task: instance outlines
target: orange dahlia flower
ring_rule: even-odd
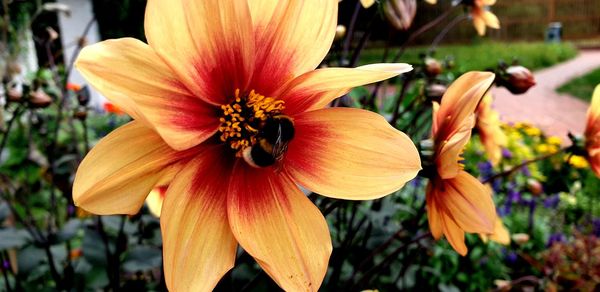
[[[470,138],[472,129],[475,123],[475,110],[479,102],[494,80],[494,74],[485,72],[469,72],[458,78],[449,88],[442,98],[440,106],[434,102],[434,109],[432,131],[434,168],[431,172],[431,178],[426,191],[427,210],[430,229],[434,238],[439,239],[443,234],[455,250],[462,255],[466,255],[467,248],[464,242],[464,232],[475,233],[493,234],[496,214],[490,191],[474,177],[463,170],[463,165],[459,162],[464,147]]]
[[[492,165],[497,165],[500,161],[502,157],[502,147],[507,145],[507,136],[502,130],[498,112],[495,111],[492,107],[493,100],[492,95],[488,93],[482,99],[477,109],[476,116],[477,116],[476,125],[479,135],[481,141]]]
[[[486,27],[497,29],[501,28],[499,20],[496,15],[489,11],[488,7],[495,4],[496,0],[470,0],[474,3],[471,6],[471,15],[474,26],[479,35],[484,36],[486,31]]]
[[[169,185],[161,211],[165,279],[171,291],[210,291],[225,273],[233,267],[238,244],[249,253],[275,282],[285,290],[317,291],[325,275],[332,247],[326,220],[297,185],[325,196],[355,200],[379,198],[400,188],[420,171],[420,159],[415,146],[407,136],[391,127],[381,116],[364,110],[343,108],[326,108],[331,101],[347,92],[353,87],[386,79],[412,69],[406,64],[369,65],[357,68],[328,68],[315,70],[327,53],[335,36],[338,4],[336,0],[273,1],[269,0],[221,0],[217,1],[149,0],[146,8],[145,29],[148,44],[129,38],[106,41],[84,48],[77,61],[77,67],[91,84],[134,119],[102,139],[83,160],[76,175],[73,194],[76,204],[95,214],[137,213],[149,192],[156,186]]]
[[[596,86],[593,94],[592,99],[587,115],[587,122],[585,132],[585,146],[587,153],[587,158],[590,165],[596,176],[600,177],[600,84]]]

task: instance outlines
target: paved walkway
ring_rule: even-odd
[[[524,95],[513,95],[504,88],[493,88],[492,92],[495,96],[494,106],[499,111],[503,121],[512,122],[525,121],[540,127],[545,133],[566,138],[569,131],[575,134],[582,134],[585,126],[585,117],[589,104],[572,96],[558,93],[554,90],[572,79],[600,67],[600,50],[581,51],[575,59],[557,65],[534,73],[537,84]]]

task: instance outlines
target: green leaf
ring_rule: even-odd
[[[23,246],[28,243],[31,239],[28,233],[24,230],[20,230],[12,228],[0,230],[0,250],[4,250],[14,248],[18,248]]]
[[[71,239],[75,237],[82,226],[82,222],[78,219],[70,219],[62,228],[59,232],[58,231],[57,238],[58,242],[63,242]]]
[[[123,266],[124,270],[128,272],[147,271],[161,267],[162,261],[162,255],[160,249],[148,246],[135,246],[128,252],[125,258]]]

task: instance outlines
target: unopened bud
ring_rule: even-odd
[[[427,57],[424,62],[425,64],[424,71],[426,75],[430,77],[434,77],[438,75],[442,72],[442,66],[439,61],[433,58],[429,57]]]
[[[442,97],[445,93],[447,90],[447,86],[440,84],[429,84],[425,89],[425,94],[428,99],[432,101],[440,102]]]
[[[533,194],[531,195],[537,196],[543,193],[543,187],[541,183],[537,180],[533,179],[529,179],[527,180],[527,184],[529,191]]]
[[[520,245],[522,245],[528,242],[530,238],[529,234],[523,233],[516,233],[512,235],[512,240],[516,243]]]
[[[335,41],[339,41],[343,39],[345,37],[346,33],[346,28],[345,26],[340,24],[336,27],[335,40]]]
[[[29,101],[30,105],[34,108],[44,108],[49,106],[52,102],[52,98],[47,94],[40,88],[36,89],[38,90],[32,91],[29,95]]]
[[[60,37],[59,36],[58,32],[51,27],[46,27],[46,30],[48,34],[48,40],[51,42],[56,40]]]
[[[528,91],[532,87],[537,84],[534,77],[530,70],[522,66],[511,66],[506,69],[506,79],[502,80],[501,84],[508,89],[511,93],[516,94],[522,94]]]
[[[408,30],[412,23],[416,14],[417,6],[416,0],[388,0],[384,2],[383,7],[384,14],[389,23],[395,28],[399,30]]]
[[[75,118],[82,121],[86,119],[87,117],[87,111],[84,109],[78,109],[74,112],[73,117]]]
[[[51,12],[59,12],[64,13],[68,16],[70,16],[71,12],[70,8],[68,5],[61,3],[45,3],[42,7],[43,10]]]

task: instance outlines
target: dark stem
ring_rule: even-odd
[[[453,7],[451,7],[451,8],[447,10],[442,14],[435,19],[418,29],[417,31],[413,32],[403,44],[400,49],[396,56],[394,58],[392,62],[393,63],[397,63],[401,56],[402,56],[406,49],[408,44],[409,44],[420,35],[424,33],[430,29],[434,27],[442,21],[454,11]]]
[[[451,30],[452,29],[463,20],[467,19],[468,18],[464,15],[459,15],[447,25],[444,28],[436,37],[432,43],[429,49],[430,54],[435,51],[435,50],[439,44]]]
[[[107,268],[106,266],[107,273],[107,277],[108,275],[110,285],[113,290],[114,291],[118,291],[118,284],[115,284],[114,281],[115,280],[113,276],[112,265],[112,256],[110,252],[109,245],[108,236],[104,228],[104,226],[102,220],[100,216],[96,216],[96,223],[98,231],[99,232],[104,246],[106,259],[107,259]]]
[[[400,107],[402,103],[407,92],[407,90],[411,83],[414,75],[414,71],[410,71],[412,72],[407,73],[405,78],[403,84],[401,91],[395,104],[391,120],[390,119],[390,123],[393,127],[397,127],[395,126],[400,116]]]
[[[2,265],[0,268],[2,271],[2,272],[4,279],[6,289],[8,292],[12,292],[12,288],[10,286],[7,270],[9,268],[6,268],[6,264],[8,261],[8,259],[4,257],[4,256],[1,252],[0,254],[0,260],[2,261]]]
[[[4,149],[6,145],[11,128],[14,123],[22,113],[25,109],[19,105],[13,112],[13,115],[9,121],[8,121],[6,130],[5,131],[1,141],[0,142],[0,152],[1,154]]]
[[[340,64],[343,66],[348,55],[348,54],[354,33],[355,27],[361,7],[362,6],[360,2],[361,1],[356,1],[355,9],[354,10],[348,29],[348,33],[344,41],[343,46],[342,52],[340,60]]]
[[[359,279],[357,286],[362,287],[369,282],[372,276],[376,273],[390,264],[398,255],[412,244],[417,242],[428,237],[431,237],[431,233],[427,232],[416,237],[407,242],[399,247],[383,259],[381,262],[370,269]]]
[[[556,152],[552,153],[532,159],[524,162],[508,170],[501,172],[490,177],[481,182],[484,184],[489,183],[499,178],[505,177],[510,175],[528,165],[537,162],[548,159],[564,152],[571,148],[570,147],[568,148],[563,148]]]

